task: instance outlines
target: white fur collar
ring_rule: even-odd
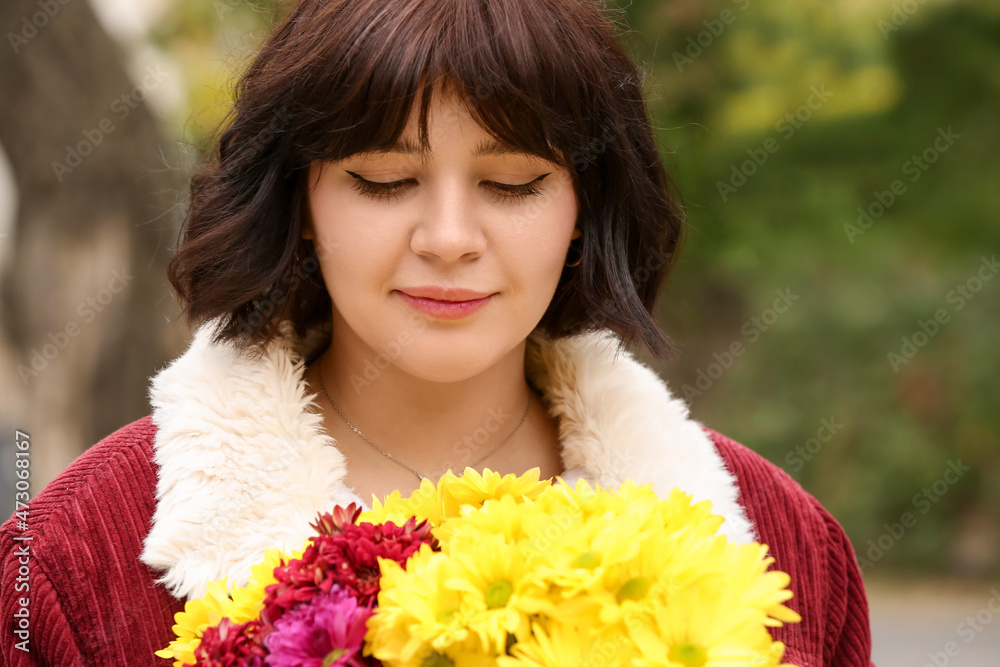
[[[203,596],[207,582],[225,577],[242,585],[268,546],[298,547],[312,531],[309,525],[318,512],[361,499],[344,485],[345,460],[332,437],[326,435],[302,377],[307,359],[325,346],[329,336],[315,331],[301,341],[286,322],[262,358],[238,355],[231,346],[209,344],[213,323],[206,323],[196,333],[187,351],[154,377],[149,391],[156,431],[154,459],[158,466],[157,505],[141,560],[163,574],[159,580],[179,599]],[[528,338],[525,369],[559,423],[566,482],[581,478],[614,489],[628,477],[641,484],[651,482],[658,495],[677,487],[711,502],[715,513],[724,517],[723,533],[744,544],[757,538],[737,499],[739,488],[711,440],[655,372],[632,357],[612,332],[591,333],[553,341],[537,330]]]

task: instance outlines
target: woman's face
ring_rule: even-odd
[[[503,151],[456,100],[436,93],[429,110],[428,127],[430,151],[423,159],[410,148],[417,145],[416,106],[398,147],[386,154],[361,154],[336,162],[311,164],[309,202],[312,220],[302,235],[314,240],[324,280],[332,300],[334,341],[373,360],[381,354],[405,372],[428,380],[450,382],[477,375],[519,345],[539,322],[555,292],[576,223],[578,203],[569,172],[555,164],[523,153]],[[462,306],[440,300],[463,301],[482,294],[485,298]],[[471,294],[437,293],[433,290],[470,290]],[[413,298],[437,295],[438,300]]]

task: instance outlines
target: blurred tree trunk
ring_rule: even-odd
[[[149,375],[178,349],[181,336],[165,268],[177,232],[177,174],[164,167],[163,148],[155,119],[143,101],[148,90],[164,82],[166,74],[153,66],[132,82],[125,72],[122,54],[97,21],[87,1],[6,0],[0,4],[0,24],[5,42],[0,48],[0,142],[13,168],[19,200],[14,225],[0,251],[0,364],[4,380],[0,394],[0,427],[7,447],[16,428],[31,435],[31,487],[32,497],[85,448],[123,425],[149,413],[147,390]],[[13,460],[5,455],[3,468]]]

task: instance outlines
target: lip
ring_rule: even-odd
[[[455,287],[441,287],[433,285],[428,285],[402,289],[401,292],[410,296],[449,302],[454,302],[471,301],[484,298],[490,295],[490,293]]]
[[[448,289],[432,287],[414,288],[408,292],[397,290],[401,298],[412,308],[424,314],[441,319],[454,320],[466,317],[482,309],[492,298],[495,294],[487,294],[461,289]],[[441,298],[431,298],[425,294],[441,295]],[[415,294],[410,292],[420,292]]]

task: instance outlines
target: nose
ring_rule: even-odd
[[[481,223],[481,213],[472,186],[461,183],[456,179],[450,179],[434,187],[426,186],[417,214],[418,220],[411,237],[411,248],[414,253],[428,257],[436,257],[445,262],[453,262],[470,259],[481,256],[485,250],[486,240]]]

